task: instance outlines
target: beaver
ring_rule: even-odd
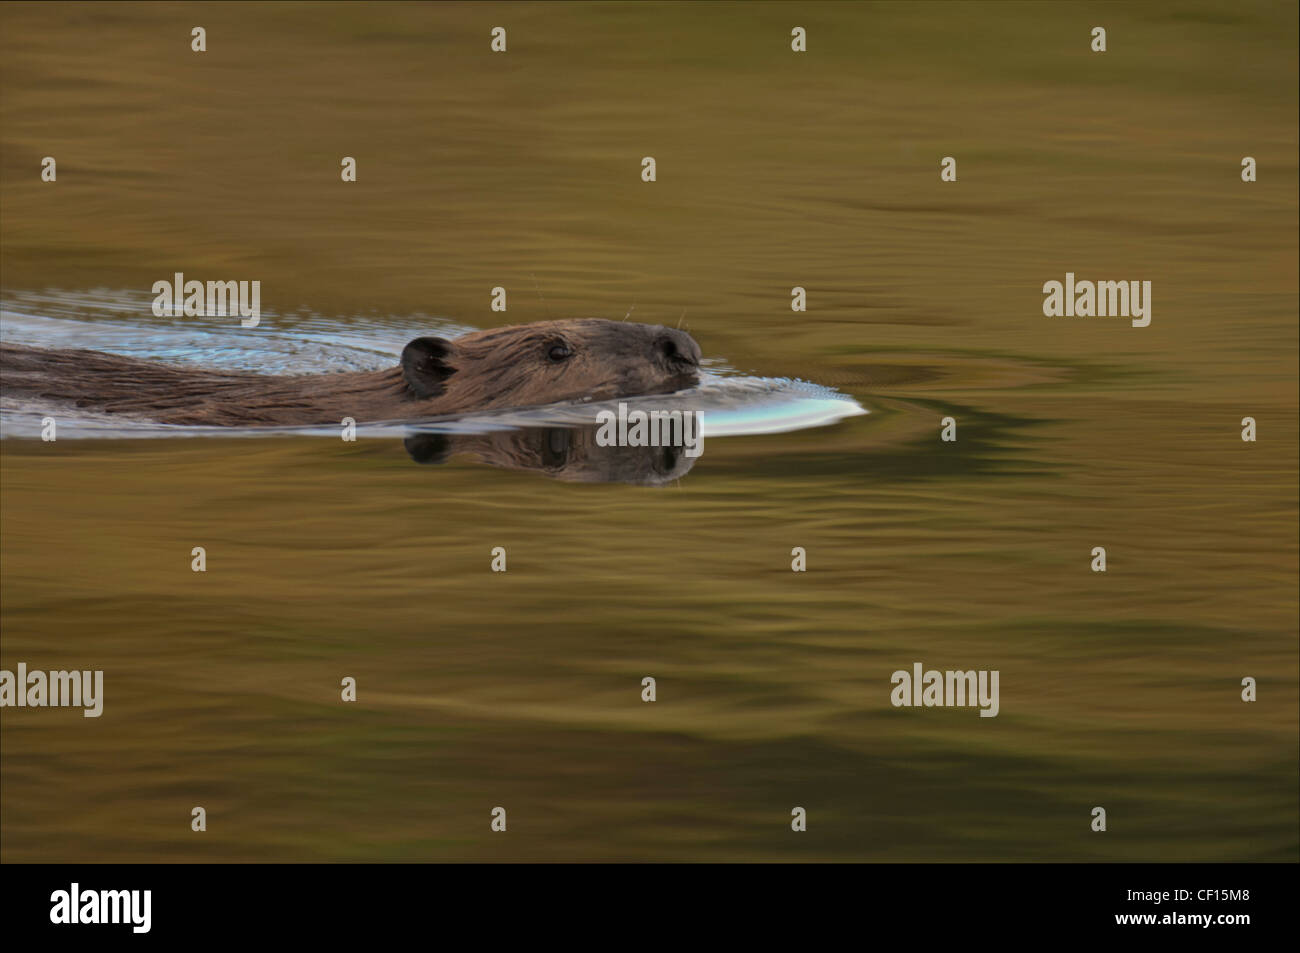
[[[223,372],[168,365],[87,350],[56,350],[0,345],[0,395],[69,403],[81,408],[145,418],[165,424],[232,426],[299,426],[337,424],[346,416],[361,422],[407,420],[586,399],[595,400],[675,392],[697,384],[701,349],[688,333],[666,327],[597,319],[569,319],[483,330],[452,339],[431,336],[416,338],[405,346],[398,366],[380,371],[279,376]]]

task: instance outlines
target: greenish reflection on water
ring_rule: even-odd
[[[6,709],[3,718],[3,860],[868,860],[1297,860],[1297,80],[1293,4],[1104,6],[1112,51],[1090,55],[1086,6],[923,5],[203,6],[210,52],[189,53],[190,17],[164,5],[9,5],[0,9],[0,236],[5,290],[146,288],[171,273],[262,280],[266,306],[355,316],[433,314],[477,326],[579,313],[685,325],[710,354],[747,373],[809,379],[851,394],[874,412],[824,429],[712,441],[686,478],[666,489],[564,483],[461,459],[415,467],[398,440],[5,441],[0,467],[2,665],[105,670],[105,715]],[[1001,714],[891,708],[889,674],[912,664],[1001,670]],[[1153,324],[1043,318],[1040,287],[1065,274],[1154,281]],[[497,20],[509,24],[511,52],[492,58],[486,40]],[[793,22],[809,28],[809,54],[787,52]],[[510,834],[490,834],[488,810],[508,807]],[[340,156],[358,156],[359,182],[338,182]],[[488,311],[490,288],[509,288],[508,316]],[[941,156],[959,157],[959,182],[938,182]],[[36,178],[43,155],[59,157],[57,185]],[[1260,160],[1260,182],[1239,182],[1242,155]],[[790,313],[791,286],[809,288],[809,313]],[[1089,832],[1092,806],[1107,806],[1110,832]],[[808,833],[789,833],[792,806],[809,809]],[[958,443],[938,441],[939,418],[958,419]],[[659,181],[639,181],[641,156],[657,156]],[[491,547],[507,547],[509,572],[489,572]],[[338,702],[342,676],[358,679],[358,702]],[[1087,571],[1095,545],[1108,548],[1108,573]],[[1241,677],[1259,679],[1259,702],[1239,700]],[[189,832],[192,806],[208,808],[208,832]],[[807,548],[809,572],[789,572],[793,546]],[[208,572],[189,572],[193,546],[207,547]],[[658,678],[658,702],[639,701],[644,675]],[[1246,415],[1260,422],[1257,444],[1238,439]]]

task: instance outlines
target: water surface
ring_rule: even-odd
[[[235,436],[74,432],[44,444],[7,407],[0,456],[0,656],[5,667],[104,669],[105,713],[4,709],[0,811],[3,860],[1297,860],[1297,24],[1294,4],[1133,6],[936,4],[588,5],[9,5],[0,9],[0,244],[5,334],[72,347],[113,337],[124,352],[273,371],[382,365],[417,333],[583,315],[678,325],[694,334],[721,379],[812,383],[870,413],[710,439],[689,472],[658,487],[553,479],[460,455],[418,466],[400,434]],[[196,279],[261,279],[267,319],[254,338],[208,321],[158,327],[141,314],[151,285],[179,270]],[[1041,286],[1067,273],[1154,282],[1152,325],[1043,317]],[[912,665],[1001,671],[1001,713],[890,707],[889,676]],[[499,21],[509,26],[510,53],[493,57],[485,40]],[[1091,55],[1085,38],[1102,15],[1112,49]],[[809,54],[789,53],[790,24],[808,27]],[[190,53],[189,28],[203,22],[210,52]],[[938,181],[943,155],[959,158],[958,183]],[[358,182],[339,182],[341,156],[358,157]],[[1241,156],[1258,158],[1259,182],[1239,181]],[[495,805],[509,809],[507,836],[487,827]],[[38,181],[44,155],[58,157],[58,183]],[[1109,810],[1107,834],[1088,830],[1093,805]],[[792,286],[808,288],[808,313],[790,312]],[[1088,571],[1093,546],[1107,547],[1108,572]],[[789,832],[793,806],[808,808],[808,832]],[[189,831],[192,806],[207,807],[208,832]],[[643,155],[657,157],[658,182],[639,181]],[[508,313],[489,310],[493,287],[508,288]],[[358,701],[339,702],[342,677],[358,679]],[[1259,701],[1240,701],[1242,677],[1258,678]],[[192,547],[207,548],[207,573],[190,572]],[[1242,417],[1258,420],[1259,441],[1240,440]],[[645,675],[658,679],[658,701],[639,700]],[[790,572],[792,548],[807,550],[808,572]],[[508,572],[489,571],[495,546],[507,549]],[[945,416],[957,420],[957,442],[938,439]]]

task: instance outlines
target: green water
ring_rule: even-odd
[[[5,291],[137,289],[172,275],[262,281],[264,307],[344,316],[432,315],[479,327],[580,314],[688,327],[706,354],[744,372],[836,386],[874,411],[827,428],[712,440],[688,474],[668,488],[568,483],[463,459],[417,467],[397,439],[6,440],[0,448],[0,659],[5,667],[104,669],[104,713],[5,708],[0,726],[2,860],[1297,860],[1297,764],[1297,24],[1294,4],[1008,5],[919,3],[756,5],[7,5],[0,8],[0,257]],[[890,675],[919,661],[932,668],[1000,671],[1000,713],[890,706]],[[1042,315],[1044,281],[1079,278],[1153,281],[1152,324]],[[808,53],[789,51],[791,26],[808,28]],[[488,51],[494,25],[508,27],[508,53]],[[1108,52],[1089,52],[1089,30],[1107,26]],[[507,314],[488,309],[493,286],[509,289]],[[358,158],[358,182],[339,181],[343,155]],[[939,181],[941,157],[957,157],[958,182]],[[189,51],[192,26],[207,28],[208,52]],[[508,809],[508,833],[489,831],[493,807]],[[792,286],[808,289],[808,312],[790,311]],[[1239,180],[1244,155],[1258,159],[1258,182]],[[39,181],[45,155],[58,159],[57,183]],[[1107,572],[1089,571],[1093,546],[1107,548]],[[207,548],[207,572],[190,572],[192,547]],[[790,831],[792,807],[808,809],[808,831]],[[792,548],[807,549],[808,572],[790,572]],[[1107,808],[1108,831],[1090,831],[1092,807]],[[339,701],[344,676],[358,680],[357,702]],[[193,806],[207,809],[207,832],[189,830]],[[943,416],[957,420],[957,442],[938,439]],[[495,546],[507,549],[508,572],[489,571]],[[1258,441],[1239,439],[1243,416],[1257,419]],[[657,701],[641,702],[642,677],[657,678]],[[657,158],[657,182],[639,179],[645,155]],[[1258,679],[1258,701],[1240,700],[1246,676]]]

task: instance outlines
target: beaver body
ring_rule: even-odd
[[[0,345],[0,394],[180,425],[251,426],[287,426],[337,424],[346,416],[358,421],[413,420],[485,410],[673,392],[694,385],[698,379],[700,348],[687,333],[666,327],[593,319],[576,319],[490,329],[451,339],[421,336],[405,346],[399,366],[379,371],[290,376],[219,372],[157,363],[87,350],[53,350]]]

